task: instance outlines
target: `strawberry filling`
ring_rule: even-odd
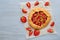
[[[45,23],[47,19],[47,15],[42,11],[38,11],[40,12],[36,12],[33,14],[31,19],[33,23],[40,26]]]

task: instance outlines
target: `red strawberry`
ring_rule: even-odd
[[[38,36],[40,33],[40,31],[38,30],[34,30],[34,36]]]
[[[51,29],[51,28],[47,30],[47,32],[52,33],[54,32],[53,29]]]
[[[37,0],[34,4],[34,6],[40,5],[39,4],[39,2]]]
[[[51,4],[49,2],[44,2],[46,3],[43,5],[48,6]]]
[[[31,8],[31,6],[30,2],[27,2],[26,5],[28,8]]]
[[[51,22],[50,26],[53,27],[55,23],[53,22]]]
[[[33,32],[34,31],[29,31],[29,36],[31,36]]]
[[[33,30],[29,27],[27,28],[25,29],[29,31]]]
[[[23,14],[24,13],[27,13],[27,10],[26,9],[22,9]]]
[[[22,23],[26,23],[26,21],[27,21],[25,16],[22,16],[20,19]]]

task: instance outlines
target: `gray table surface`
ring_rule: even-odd
[[[20,8],[19,10],[20,6],[19,4],[20,2],[29,1],[27,0],[0,0],[0,40],[26,40],[25,35],[25,30],[23,24],[21,24],[21,22],[19,21],[20,15],[21,17]],[[49,40],[47,39],[52,40],[60,40],[60,0],[51,0],[52,4],[52,10],[53,8],[52,12],[55,17],[55,22],[56,26],[55,24],[57,33],[56,35],[48,35],[36,38],[30,39],[31,40]],[[28,0],[31,1],[35,1],[33,0]],[[19,14],[19,15],[18,16],[18,14]]]

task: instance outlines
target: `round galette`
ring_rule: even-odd
[[[35,29],[39,29],[39,30],[43,28],[47,27],[47,26],[49,23],[51,19],[51,16],[49,12],[43,8],[37,7],[33,8],[29,13],[28,18],[28,22],[31,27]]]

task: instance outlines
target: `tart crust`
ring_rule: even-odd
[[[35,29],[38,29],[39,30],[44,28],[47,27],[47,26],[49,23],[51,19],[51,16],[49,12],[43,8],[38,7],[34,7],[36,8],[33,8],[30,12],[28,16],[28,22],[31,27]],[[31,19],[33,14],[36,12],[40,12],[38,11],[42,11],[48,16],[46,22],[40,26],[33,23]]]

